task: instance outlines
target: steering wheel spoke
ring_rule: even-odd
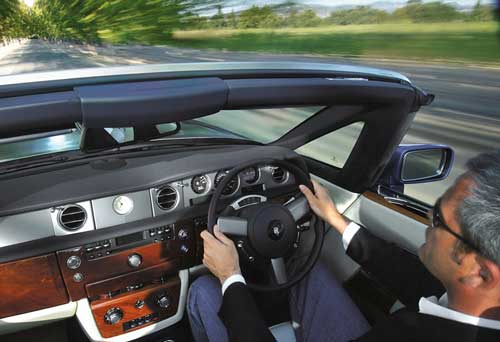
[[[274,277],[274,281],[278,284],[285,284],[288,280],[284,258],[280,257],[281,258],[275,258],[271,259],[271,263],[272,275]]]
[[[248,221],[244,218],[237,217],[233,216],[220,216],[217,221],[217,225],[219,226],[219,230],[223,233],[228,235],[245,236],[245,238],[248,234]]]
[[[287,204],[286,203],[286,208],[289,210],[293,217],[296,222],[298,221],[302,218],[309,213],[310,209],[307,199],[302,195],[300,195],[300,196],[296,198]]]

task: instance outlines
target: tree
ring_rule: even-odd
[[[439,2],[421,3],[423,2],[413,2],[406,5],[407,6],[397,9],[393,14],[393,18],[398,19],[408,19],[414,22],[446,22],[465,18],[462,14],[453,6]]]
[[[217,5],[217,13],[211,17],[210,22],[210,26],[214,28],[221,28],[226,26],[225,18],[223,13],[222,11],[222,7],[221,5]]]
[[[0,41],[10,38],[17,37],[21,37],[25,36],[24,29],[24,25],[21,25],[21,20],[24,20],[23,13],[22,11],[23,7],[18,0],[2,0],[0,3]]]
[[[326,20],[329,23],[339,25],[362,24],[371,24],[380,23],[384,22],[388,20],[390,16],[384,11],[372,8],[368,6],[359,6],[353,9],[332,12]]]
[[[493,21],[495,18],[494,12],[494,8],[492,6],[486,5],[482,5],[480,0],[478,0],[472,11],[467,19],[471,21]]]
[[[246,29],[250,28],[273,27],[277,27],[281,24],[281,20],[273,10],[272,6],[267,6],[259,7],[254,5],[254,6],[241,12],[239,16],[238,28]]]

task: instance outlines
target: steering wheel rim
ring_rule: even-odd
[[[213,235],[213,228],[217,220],[217,205],[222,195],[223,190],[232,178],[236,176],[242,171],[252,166],[264,164],[279,166],[283,168],[295,176],[296,183],[305,185],[314,192],[313,186],[309,176],[305,171],[292,163],[284,160],[266,159],[259,159],[244,164],[234,168],[223,178],[215,190],[211,198],[208,212],[207,225],[207,230]],[[287,289],[296,284],[305,277],[315,264],[320,254],[323,242],[325,226],[324,222],[312,212],[311,225],[315,232],[315,240],[306,262],[303,265],[300,270],[296,271],[294,275],[283,284],[262,285],[253,283],[247,281],[247,286],[252,289],[264,292],[282,290]]]

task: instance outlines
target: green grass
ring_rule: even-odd
[[[180,47],[224,49],[224,50],[331,55],[365,57],[403,58],[445,61],[458,61],[500,64],[500,36],[497,22],[487,22],[483,23],[427,23],[417,24],[411,23],[335,26],[308,28],[229,30],[176,31],[168,44]]]

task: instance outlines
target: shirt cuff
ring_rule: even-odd
[[[246,284],[246,282],[244,278],[241,274],[234,274],[226,279],[222,285],[222,294],[223,296],[228,287],[234,283],[239,282]]]
[[[348,248],[351,241],[355,235],[361,227],[357,224],[354,222],[350,222],[344,231],[342,235],[342,241],[344,249],[347,251]]]

